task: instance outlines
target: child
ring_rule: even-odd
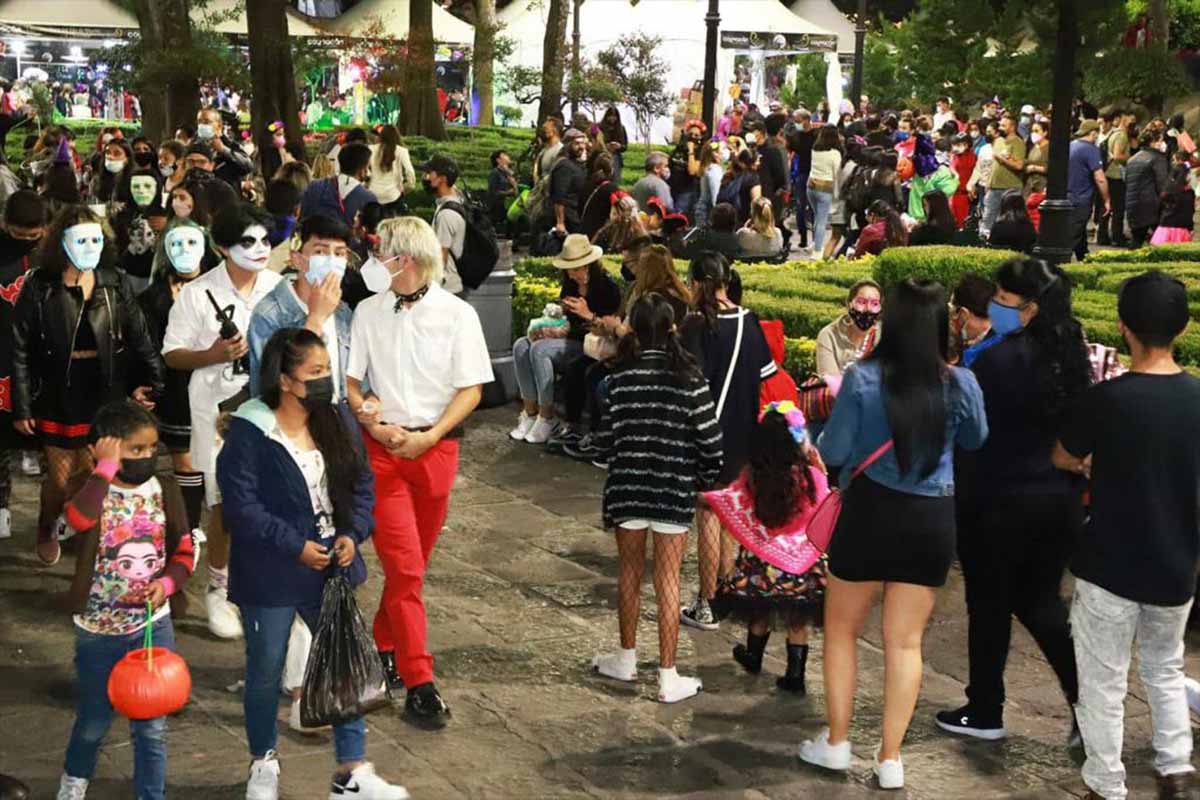
[[[680,566],[686,547],[688,526],[695,508],[695,492],[714,483],[722,466],[721,432],[707,383],[674,332],[675,320],[671,304],[661,295],[652,292],[633,303],[627,320],[631,330],[620,342],[617,368],[608,378],[608,405],[604,429],[596,433],[601,447],[612,455],[602,503],[605,525],[615,527],[620,566],[619,605],[620,650],[595,657],[592,665],[601,675],[633,683],[637,677],[635,642],[648,531],[654,533],[654,583],[658,609],[660,662],[658,701],[670,704],[692,697],[703,687],[699,679],[677,675],[675,661],[680,615]]]
[[[829,491],[824,473],[810,462],[804,416],[791,401],[771,403],[765,408],[753,433],[748,466],[731,487],[705,494],[725,529],[742,543],[732,574],[721,579],[713,606],[718,616],[734,615],[748,621],[747,644],[734,647],[733,658],[751,674],[759,674],[773,619],[787,621],[787,673],[776,681],[780,689],[800,694],[806,693],[805,682],[809,627],[823,615],[825,575],[824,561],[805,536],[805,528],[820,501]]]
[[[1194,224],[1195,194],[1188,182],[1188,168],[1186,164],[1177,162],[1173,169],[1172,178],[1161,198],[1160,204],[1159,223],[1151,239],[1151,245],[1191,242]]]
[[[133,401],[123,400],[100,407],[92,423],[89,446],[97,466],[66,504],[66,521],[84,537],[79,559],[94,557],[94,567],[85,609],[75,616],[78,695],[77,715],[67,750],[57,800],[83,800],[97,762],[100,746],[111,724],[114,713],[107,694],[108,676],[117,662],[129,652],[142,647],[148,606],[152,607],[153,646],[174,649],[174,637],[167,599],[179,591],[194,569],[196,556],[180,489],[169,476],[155,476],[158,429],[152,414]],[[131,721],[134,758],[134,794],[139,798],[164,798],[166,775],[166,719],[160,718]]]

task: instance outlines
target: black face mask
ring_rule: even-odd
[[[427,179],[422,179],[422,186],[425,191],[430,194],[433,194],[435,190],[431,182]]]
[[[140,167],[149,167],[157,163],[157,158],[155,154],[150,152],[139,152],[134,154],[134,160]]]
[[[863,331],[867,331],[873,326],[880,315],[880,312],[860,310],[851,308],[848,313],[855,326]]]
[[[126,458],[121,458],[121,467],[116,474],[117,479],[128,485],[139,486],[153,477],[156,471],[156,456],[136,459]]]
[[[311,379],[304,381],[306,396],[298,398],[303,406],[310,412],[328,406],[332,403],[334,394],[334,385],[332,375],[328,375],[323,377]]]

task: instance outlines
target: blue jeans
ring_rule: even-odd
[[[981,237],[986,232],[989,234],[999,216],[1002,199],[1008,190],[1002,189],[988,189],[983,199],[983,205],[982,218],[980,222],[980,231]]]
[[[699,198],[699,194],[698,190],[687,190],[679,193],[674,197],[675,211],[688,217],[689,221],[694,225],[697,221],[692,218],[692,214],[695,209],[695,205]]]
[[[792,197],[796,218],[796,229],[799,235],[802,246],[808,243],[807,229],[808,225],[807,215],[808,211],[808,190],[807,185],[809,174],[804,173],[798,175],[792,186]]]
[[[68,776],[90,780],[94,774],[100,747],[112,723],[114,712],[108,698],[107,686],[111,670],[126,654],[143,646],[144,631],[122,636],[94,634],[77,627],[75,663],[78,679],[78,695],[76,717],[66,753],[64,771]],[[131,721],[131,732],[134,748],[134,789],[137,800],[161,800],[165,795],[167,753],[166,742],[166,717]],[[153,632],[154,646],[174,650],[174,635],[170,617],[166,616],[154,623]]]
[[[281,681],[293,617],[298,613],[315,636],[317,631],[320,609],[318,605],[303,607],[268,607],[242,605],[241,610],[245,638],[246,660],[244,707],[246,729],[250,752],[254,759],[262,758],[268,751],[277,749],[277,720]],[[336,761],[340,764],[365,760],[366,724],[361,718],[333,726]]]
[[[814,211],[813,234],[813,252],[818,255],[822,254],[827,234],[827,227],[833,200],[832,192],[825,192],[810,188],[807,192],[808,200]]]
[[[561,370],[583,353],[582,342],[565,338],[544,338],[531,343],[528,337],[521,337],[513,344],[513,354],[516,376],[521,396],[524,401],[536,401],[541,407],[550,407],[554,401],[555,369]]]

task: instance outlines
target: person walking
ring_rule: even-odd
[[[1110,196],[1112,212],[1110,216],[1101,219],[1097,233],[1097,244],[1124,247],[1129,243],[1125,231],[1125,168],[1131,156],[1131,149],[1128,129],[1132,116],[1118,112],[1114,118],[1114,125],[1105,142],[1104,150],[1107,156],[1105,174]]]
[[[990,438],[979,451],[959,455],[956,500],[959,532],[958,551],[965,583],[968,615],[969,680],[966,706],[937,713],[935,723],[945,731],[990,740],[1003,739],[1004,675],[1014,615],[1029,630],[1056,675],[1069,707],[1078,699],[1078,681],[1066,607],[1060,595],[1063,572],[1076,547],[1083,522],[1083,482],[1053,467],[1049,459],[1058,432],[1076,400],[1091,384],[1091,367],[1081,325],[1072,314],[1070,280],[1061,270],[1034,258],[1018,258],[1003,262],[996,274],[997,289],[988,309],[992,329],[1002,338],[972,359],[971,368],[983,392]]]
[[[1076,578],[1071,620],[1080,683],[1077,713],[1086,756],[1081,772],[1090,800],[1122,800],[1128,796],[1122,759],[1124,708],[1132,650],[1136,639],[1139,672],[1149,707],[1160,799],[1183,800],[1194,796],[1193,742],[1184,678],[1184,632],[1193,600],[1200,557],[1200,381],[1183,371],[1173,359],[1172,343],[1190,322],[1185,284],[1156,270],[1126,280],[1118,295],[1119,328],[1133,355],[1130,372],[1092,387],[1065,421],[1051,459],[1061,470],[1090,478],[1091,513],[1070,568]]]
[[[915,707],[922,675],[921,640],[939,587],[944,585],[954,553],[955,532],[953,458],[954,449],[977,450],[988,437],[987,420],[978,383],[969,371],[947,365],[949,320],[945,289],[938,283],[909,278],[897,285],[887,297],[882,325],[886,334],[869,357],[846,370],[836,404],[818,444],[824,463],[840,470],[844,504],[828,551],[829,571],[825,610],[824,674],[828,728],[800,746],[800,758],[810,764],[844,772],[850,767],[849,731],[856,687],[858,638],[877,595],[882,588],[885,674],[881,740],[873,767],[882,789],[901,788],[904,782],[900,748]]]
[[[1136,248],[1145,245],[1159,221],[1159,209],[1160,197],[1169,184],[1169,169],[1166,151],[1167,146],[1160,131],[1148,128],[1139,136],[1139,150],[1127,161],[1125,182],[1126,196],[1126,216],[1132,233],[1131,244]]]
[[[1106,213],[1111,213],[1111,203],[1099,148],[1095,144],[1100,126],[1093,120],[1084,120],[1076,131],[1070,146],[1068,174],[1068,198],[1072,205],[1071,219],[1074,255],[1082,262],[1088,254],[1088,223],[1092,215],[1094,193],[1099,192]]]

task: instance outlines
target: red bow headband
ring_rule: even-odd
[[[624,198],[632,196],[621,190],[617,190],[610,195],[610,204],[614,206]]]
[[[684,130],[694,127],[699,127],[702,133],[707,132],[707,126],[702,120],[696,119],[691,119],[686,122],[684,126]]]

